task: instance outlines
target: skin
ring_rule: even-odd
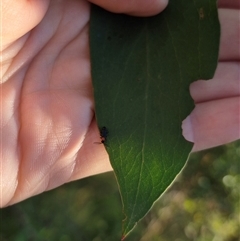
[[[0,207],[8,206],[71,181],[112,170],[108,157],[103,145],[92,145],[99,137],[99,131],[95,122],[89,57],[88,34],[90,12],[90,3],[85,0],[51,0],[20,0],[16,1],[8,0],[2,0],[1,5],[1,38],[0,42],[1,52],[1,86],[0,91],[1,105],[0,126],[1,130],[0,157]],[[219,13],[222,32],[219,61],[215,76],[212,80],[194,82],[189,88],[196,105],[195,109],[183,122],[183,134],[186,139],[194,142],[193,151],[201,150],[230,142],[240,138],[239,116],[240,110],[240,85],[239,20],[239,0],[219,0]],[[124,13],[140,16],[149,16],[160,12],[167,6],[167,0],[124,0],[120,1],[106,0],[93,0],[93,2],[113,12]]]

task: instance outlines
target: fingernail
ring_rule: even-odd
[[[194,139],[192,125],[191,118],[189,115],[184,121],[183,119],[182,126],[182,134],[187,141],[194,142]]]

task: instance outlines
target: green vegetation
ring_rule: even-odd
[[[193,144],[183,139],[181,126],[182,121],[194,109],[194,104],[189,92],[189,84],[198,79],[212,79],[218,62],[220,31],[216,0],[197,0],[193,1],[181,0],[171,0],[164,12],[149,18],[139,18],[121,14],[110,13],[96,6],[92,6],[90,26],[90,38],[91,70],[94,94],[96,120],[100,129],[104,126],[110,131],[105,144],[112,166],[115,172],[123,204],[124,220],[123,224],[122,237],[126,237],[136,224],[149,210],[155,201],[169,186],[182,169],[186,163]]]
[[[193,154],[184,170],[174,183],[161,198],[157,201],[152,209],[132,232],[126,240],[139,241],[239,241],[240,231],[239,223],[240,177],[240,140],[227,145]],[[61,187],[37,196],[13,206],[1,209],[0,241],[113,241],[118,240],[121,235],[121,224],[118,220],[122,217],[121,208],[121,203],[117,185],[112,173],[88,178],[67,184]]]

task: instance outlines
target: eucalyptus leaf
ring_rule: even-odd
[[[93,5],[91,11],[90,34],[90,42],[92,73],[96,116],[99,128],[105,127],[108,135],[104,137],[104,143],[110,158],[111,164],[114,170],[119,187],[122,200],[124,217],[123,222],[122,241],[136,224],[149,210],[153,204],[170,185],[185,165],[193,144],[183,139],[181,126],[183,119],[187,117],[195,106],[189,94],[189,87],[190,83],[199,79],[212,79],[217,64],[220,32],[217,11],[216,0],[170,0],[167,8],[157,16],[144,18],[127,16],[123,14],[113,14]]]

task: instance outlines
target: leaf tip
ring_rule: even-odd
[[[121,241],[123,241],[126,237],[124,234],[121,238]]]

